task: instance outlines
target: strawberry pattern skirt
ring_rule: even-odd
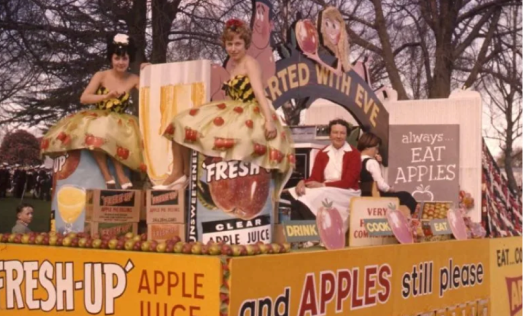
[[[164,136],[184,146],[208,156],[215,157],[220,157],[226,160],[237,160],[256,164],[268,170],[276,170],[283,174],[292,172],[295,162],[294,149],[290,130],[282,125],[276,113],[272,111],[270,119],[274,121],[277,132],[277,137],[268,141],[265,137],[265,118],[256,102],[245,102],[237,100],[227,100],[214,102],[182,112],[175,116],[164,132]]]
[[[48,131],[41,140],[41,154],[53,157],[61,155],[68,151],[74,150],[85,149],[104,152],[132,170],[143,171],[145,167],[142,155],[141,146],[141,136],[137,118],[131,115],[119,113],[108,110],[86,110],[72,114],[61,120]]]

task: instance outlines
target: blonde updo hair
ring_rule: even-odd
[[[240,20],[236,19],[229,19],[226,23],[223,31],[221,37],[222,44],[225,48],[225,42],[233,39],[234,35],[239,35],[240,39],[244,40],[246,49],[248,49],[251,43],[252,36],[252,32],[249,26],[244,22]]]

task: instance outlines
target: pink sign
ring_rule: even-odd
[[[447,215],[447,219],[449,223],[452,232],[454,236],[457,240],[464,240],[468,239],[467,232],[467,228],[463,219],[463,217],[459,212],[459,211],[450,209],[452,210],[448,210]]]
[[[409,228],[408,221],[404,214],[397,210],[392,210],[387,213],[387,219],[390,226],[396,239],[402,244],[406,244],[413,243],[414,241],[412,233]]]
[[[344,234],[343,221],[339,212],[335,209],[327,208],[323,208],[319,211],[316,219],[320,237],[321,240],[327,249],[332,250],[337,249],[341,249],[345,247],[345,238]]]

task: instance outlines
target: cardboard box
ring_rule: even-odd
[[[452,236],[451,234],[435,234],[431,226],[431,221],[436,220],[447,219],[447,212],[452,206],[452,202],[444,201],[435,201],[433,202],[424,202],[421,208],[420,217],[420,221],[422,229],[423,235],[417,237],[417,242],[429,242],[450,240]]]
[[[85,220],[86,222],[113,223],[135,223],[139,221],[143,195],[141,190],[87,190],[86,199],[86,215]]]
[[[148,224],[164,224],[185,223],[186,219],[185,206],[185,190],[147,190],[145,194],[146,206],[146,219]]]
[[[181,238],[181,241],[185,241],[185,224],[148,224],[147,236],[149,240],[164,241],[172,238],[177,236]]]
[[[89,222],[85,222],[85,232],[88,232],[92,235],[96,234],[103,235],[117,236],[118,237],[124,235],[129,232],[131,232],[136,235],[138,232],[138,222],[132,223],[111,223]]]

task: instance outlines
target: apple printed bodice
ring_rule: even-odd
[[[108,100],[102,101],[96,104],[96,108],[102,110],[110,110],[119,113],[124,113],[129,105],[129,98],[130,96],[128,92],[126,92],[118,98],[112,98]],[[105,95],[109,93],[108,89],[102,86],[100,86],[96,92],[96,95]]]
[[[228,80],[230,81],[225,82],[222,88],[226,93],[227,97],[228,96],[233,100],[245,102],[250,102],[255,101],[255,96],[248,76],[244,75],[238,75]]]

